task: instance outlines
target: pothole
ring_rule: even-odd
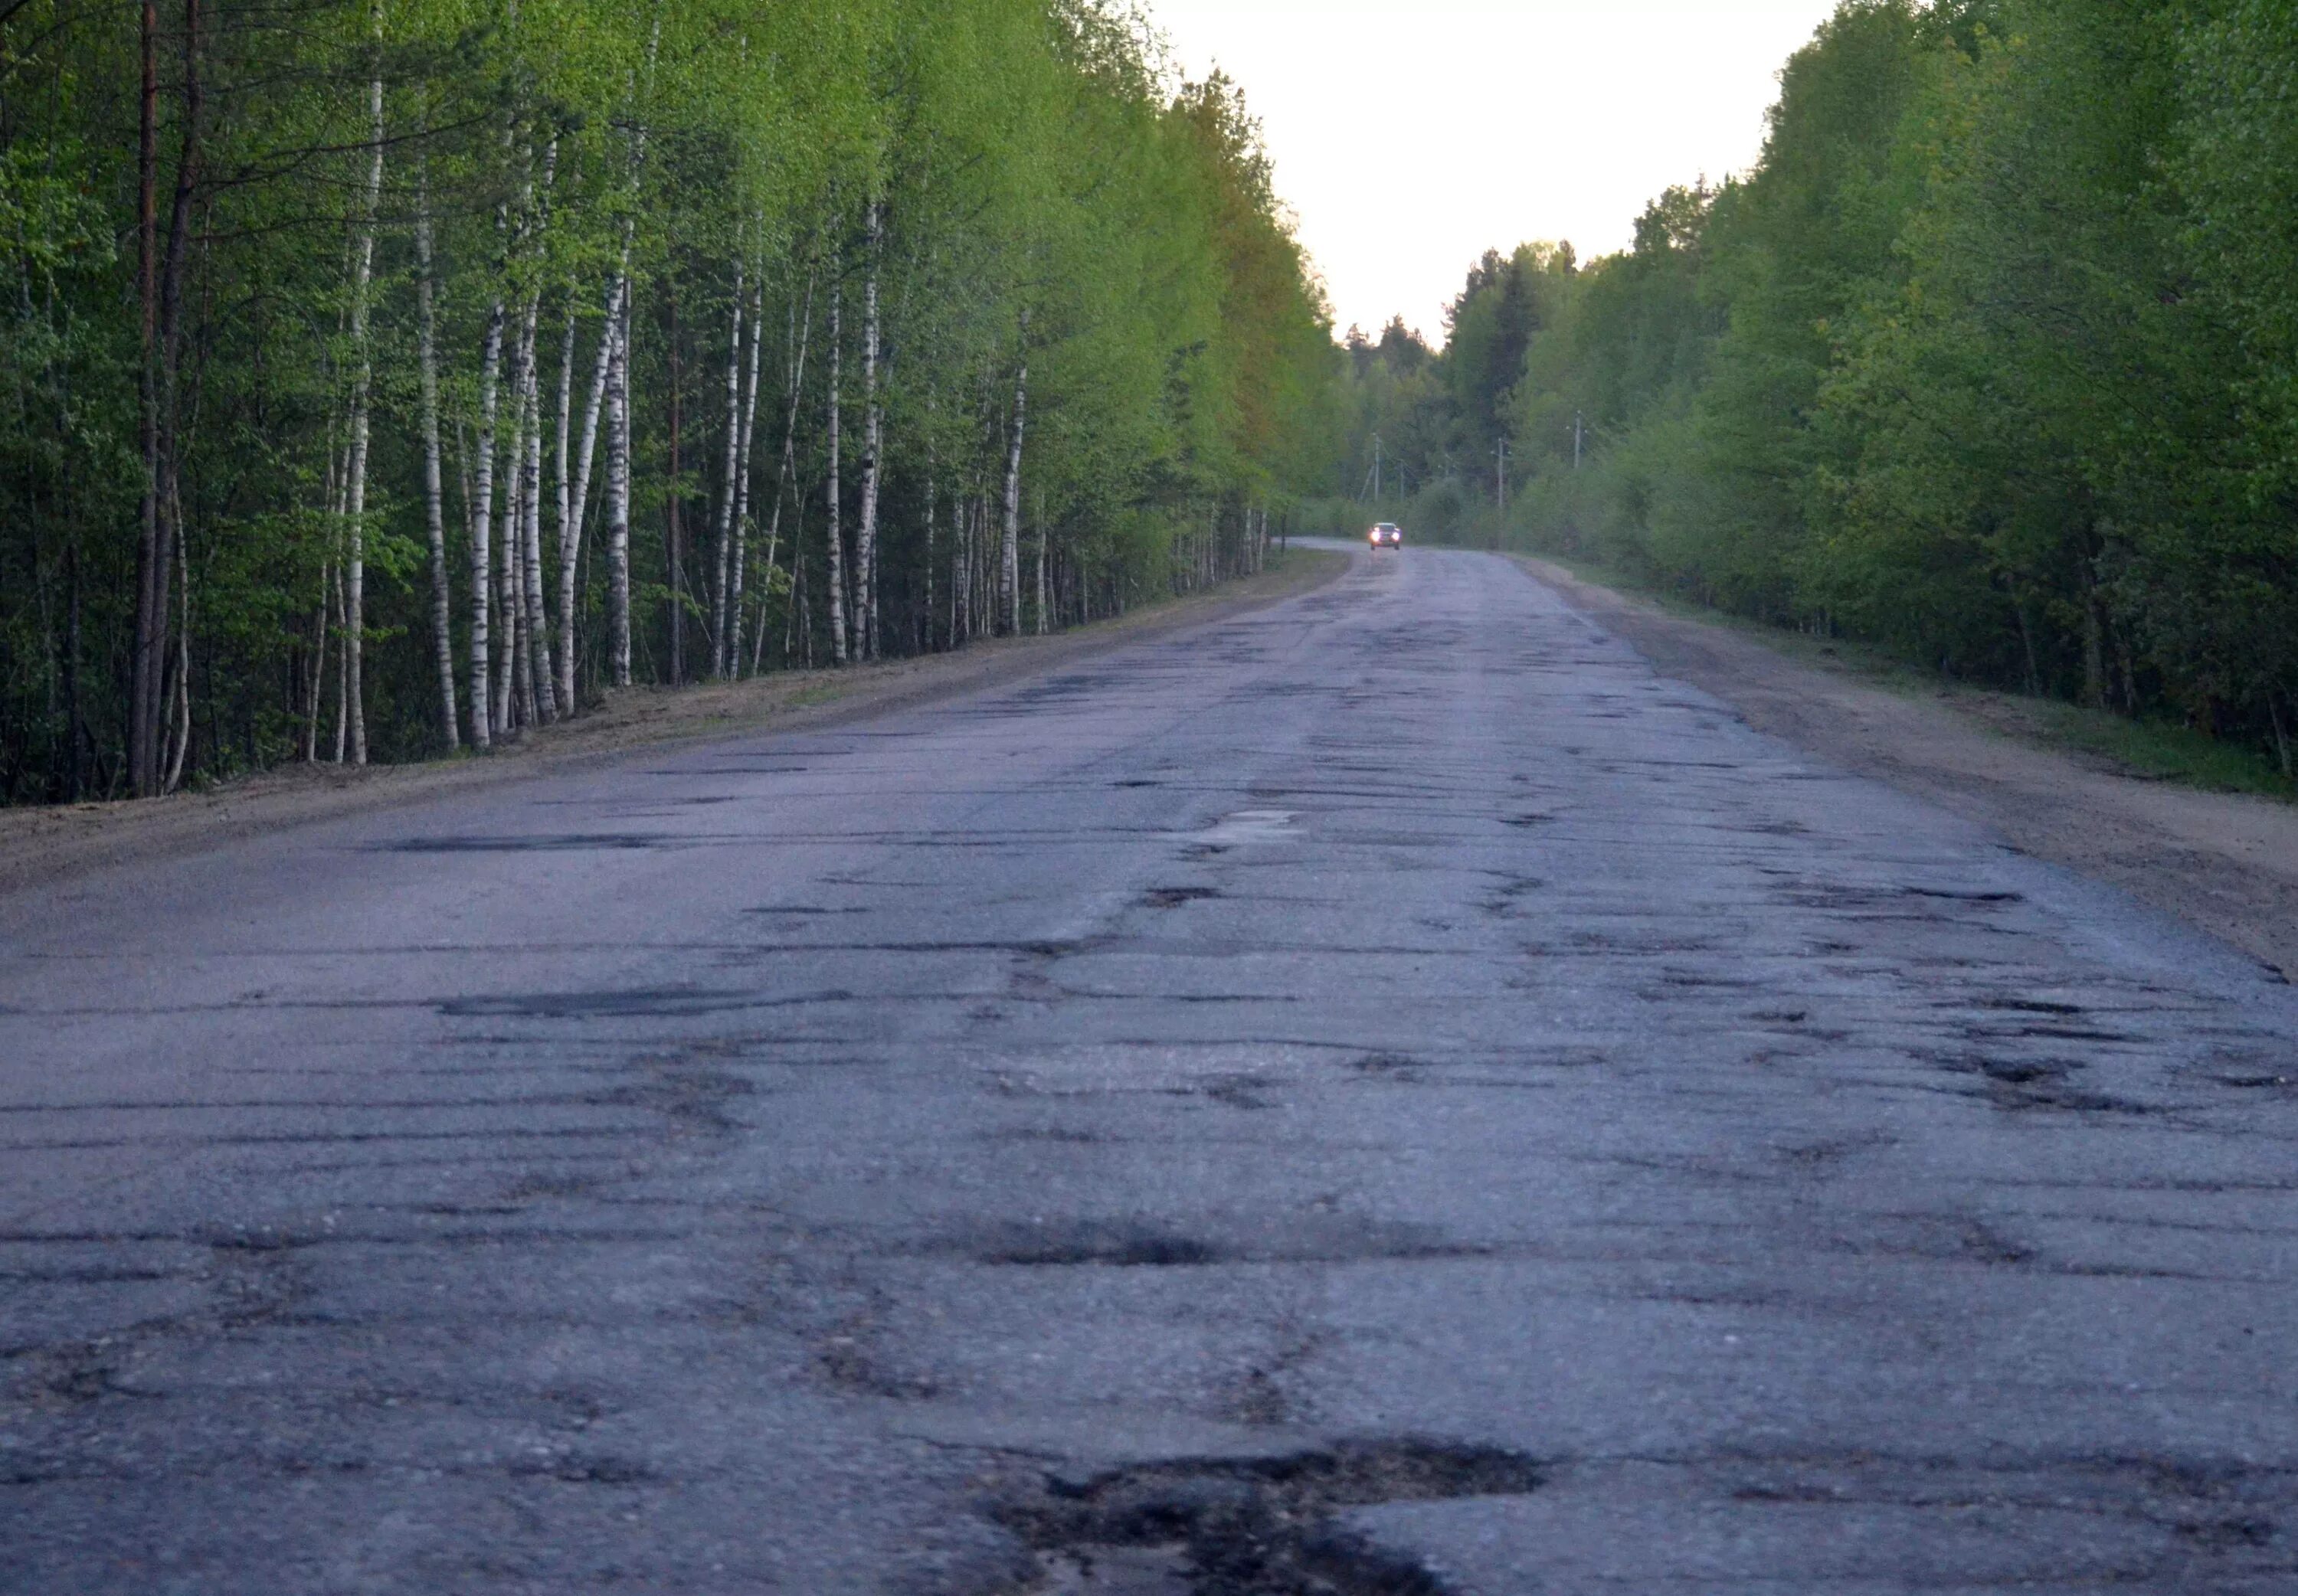
[[[1194,1269],[1224,1265],[1341,1265],[1365,1262],[1436,1262],[1479,1260],[1493,1255],[1492,1246],[1451,1236],[1433,1228],[1334,1212],[1305,1211],[1280,1217],[1257,1216],[1252,1223],[1218,1222],[1197,1233],[1139,1220],[1079,1219],[998,1226],[954,1234],[930,1250],[992,1268]]]
[[[2087,1011],[2079,1005],[2053,1000],[1995,996],[1977,999],[1975,1006],[2006,1012],[2065,1017],[2082,1016]]]
[[[1153,1228],[1124,1225],[1058,1227],[1047,1233],[1012,1238],[1006,1245],[985,1248],[979,1255],[981,1263],[1007,1267],[1074,1267],[1090,1265],[1120,1268],[1180,1268],[1202,1266],[1223,1261],[1223,1253],[1204,1240]]]
[[[451,1018],[608,1019],[701,1016],[767,1005],[756,994],[724,990],[680,988],[609,991],[477,995],[441,1000],[434,1005],[441,1015]]]
[[[1036,1552],[1042,1572],[1037,1591],[1088,1596],[1442,1596],[1447,1587],[1423,1566],[1377,1547],[1340,1520],[1346,1509],[1385,1503],[1529,1494],[1542,1484],[1538,1467],[1529,1459],[1500,1450],[1418,1440],[1391,1440],[1262,1459],[1179,1460],[1112,1471],[1081,1484],[1048,1479],[1039,1495],[1000,1505],[993,1516]]]
[[[2006,1059],[1977,1055],[1943,1060],[1941,1067],[1953,1073],[1979,1075],[1985,1080],[1984,1097],[1997,1107],[2008,1109],[2049,1109],[2097,1112],[2141,1113],[2153,1112],[2147,1105],[2071,1086],[2071,1079],[2086,1067],[2079,1061],[2054,1058]]]
[[[10,1359],[4,1367],[10,1377],[4,1391],[9,1398],[42,1409],[74,1409],[92,1403],[117,1392],[115,1365],[103,1343],[68,1343],[32,1350]]]
[[[405,839],[373,845],[369,851],[410,854],[448,854],[638,851],[677,848],[692,840],[651,833],[619,832],[555,834],[527,836],[448,836]]]

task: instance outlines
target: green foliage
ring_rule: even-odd
[[[1464,536],[1498,532],[1490,466],[1460,454],[1495,413],[1508,416],[1516,469],[1509,533],[1549,549],[1585,553],[1666,590],[1757,618],[1873,641],[1929,667],[2249,742],[2287,763],[2298,728],[2298,8],[2286,0],[1848,0],[1787,65],[1761,163],[1742,179],[1672,190],[1646,210],[1632,248],[1557,277],[1511,367],[1487,254],[1453,310],[1455,343],[1434,365],[1451,458],[1436,472],[1468,498]],[[1374,386],[1358,368],[1360,411]]]
[[[608,681],[604,437],[590,483],[574,604],[561,616],[555,590],[555,413],[563,380],[578,437],[621,261],[632,262],[632,590],[635,674],[658,682],[705,672],[725,479],[732,318],[763,335],[740,603],[765,666],[822,657],[828,645],[828,308],[843,312],[841,516],[849,586],[861,508],[864,294],[874,270],[882,320],[878,588],[886,653],[953,646],[954,523],[967,516],[973,557],[998,532],[1016,390],[1027,364],[1028,432],[1019,487],[1025,625],[1075,621],[1256,558],[1261,521],[1330,477],[1337,356],[1321,296],[1271,191],[1256,127],[1234,85],[1179,82],[1124,9],[1089,0],[682,0],[676,4],[540,0],[291,0],[269,10],[207,10],[193,40],[181,7],[161,8],[154,181],[163,243],[179,170],[190,197],[178,423],[184,562],[168,603],[169,681],[189,714],[186,780],[330,752],[337,732],[349,426],[364,370],[373,396],[363,546],[367,723],[376,757],[417,757],[441,746],[423,472],[417,220],[432,221],[453,650],[469,648],[470,533],[490,318],[505,318],[507,352],[532,317],[550,628],[574,630],[583,695]],[[0,802],[120,792],[136,615],[145,370],[137,248],[139,43],[133,14],[83,0],[28,0],[0,23],[0,373],[9,400],[0,427]],[[371,82],[384,86],[384,185],[373,222],[365,216]],[[500,451],[516,427],[508,367],[498,373]],[[363,298],[352,264],[371,227],[375,277]]]

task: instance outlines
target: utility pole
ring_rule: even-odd
[[[1376,508],[1382,497],[1382,442],[1379,435],[1376,432],[1373,437],[1374,457],[1374,502]]]
[[[1495,451],[1497,463],[1496,496],[1499,512],[1504,517],[1507,509],[1507,479],[1506,471],[1508,442],[1504,435],[1498,442]]]
[[[1575,471],[1580,468],[1582,457],[1584,431],[1583,412],[1575,411],[1575,445],[1574,467]]]

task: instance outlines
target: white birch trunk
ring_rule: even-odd
[[[496,542],[496,614],[499,636],[494,687],[494,719],[499,735],[513,733],[528,724],[522,701],[524,645],[523,606],[519,590],[522,523],[519,514],[520,478],[525,444],[524,403],[520,401],[509,446],[503,453],[504,469],[498,491],[503,509]]]
[[[969,643],[981,634],[981,615],[986,607],[981,600],[982,542],[986,517],[986,497],[978,492],[969,495],[965,506],[965,533],[963,542],[963,637]]]
[[[510,238],[511,219],[508,202],[497,206],[496,225],[500,246],[497,294],[491,306],[482,359],[479,429],[474,467],[475,492],[470,502],[473,615],[470,637],[471,715],[474,746],[490,748],[494,732],[503,730],[507,706],[497,688],[498,642],[490,621],[498,622],[507,643],[515,638],[515,619],[508,605],[498,605],[494,521],[500,467],[497,432],[500,418],[501,361],[509,308],[500,291],[510,277],[515,253]],[[507,121],[501,136],[506,160],[516,141],[516,121]],[[515,363],[512,383],[515,433],[521,385]]]
[[[765,294],[763,266],[754,290],[750,327],[750,342],[740,446],[737,453],[733,516],[734,547],[731,581],[728,674],[740,674],[750,507],[751,460],[762,368]]]
[[[970,602],[971,545],[971,499],[962,485],[953,507],[953,532],[951,558],[951,611],[949,645],[952,649],[959,649],[970,636],[971,615]]]
[[[879,388],[880,335],[880,272],[882,236],[881,205],[874,197],[867,204],[867,257],[865,268],[864,352],[864,451],[856,556],[857,652],[864,658],[875,658],[880,653],[877,540],[882,439],[882,415]]]
[[[450,751],[460,746],[451,632],[451,606],[445,535],[436,340],[436,302],[432,222],[428,211],[427,162],[419,174],[415,238],[418,269],[418,358],[424,461],[425,512],[432,585],[433,642],[439,691],[440,731]]]
[[[1038,498],[1037,520],[1037,525],[1036,574],[1036,619],[1035,629],[1037,634],[1044,635],[1048,632],[1047,613],[1047,550],[1049,536],[1045,517],[1044,495],[1041,489]]]
[[[373,378],[369,302],[384,159],[384,85],[379,75],[370,79],[368,102],[372,148],[362,197],[362,224],[356,247],[351,323],[356,363],[351,407],[345,577],[345,684],[352,764],[364,766],[368,758],[363,688],[364,577],[364,517],[370,433],[369,409]],[[379,4],[371,12],[378,40],[383,19]]]
[[[1021,314],[1021,330],[1026,348],[1018,368],[1007,453],[1000,568],[1000,597],[1005,628],[1014,635],[1021,632],[1019,537],[1021,477],[1026,423],[1027,363],[1026,341],[1029,317],[1026,309]]]
[[[609,641],[614,685],[626,689],[632,682],[632,641],[630,548],[631,455],[631,406],[629,387],[630,296],[625,292],[612,335],[613,351],[608,387],[607,492],[609,583]]]
[[[577,350],[577,316],[574,283],[569,279],[558,371],[554,445],[554,527],[562,558],[569,528],[572,468],[570,455],[572,434],[573,375]]]
[[[490,494],[499,506],[499,523],[493,539],[494,614],[499,633],[491,682],[492,723],[499,734],[513,730],[522,643],[522,610],[517,574],[520,555],[522,479],[526,442],[533,343],[529,316],[522,315],[520,329],[512,347],[509,380],[510,424],[506,446],[496,451],[496,479]]]
[[[571,692],[560,690],[558,660],[568,652],[563,641],[574,625],[570,600],[565,590],[565,576],[573,569],[569,559],[571,475],[570,448],[572,431],[573,374],[577,347],[575,287],[571,279],[568,284],[557,393],[553,465],[554,540],[559,564],[559,591],[553,596],[557,599],[558,632],[553,636],[554,647],[547,662],[551,676],[554,707],[566,719],[574,716],[574,704]]]
[[[468,647],[469,715],[473,746],[483,749],[491,747],[493,702],[490,625],[492,583],[492,533],[496,426],[500,402],[500,371],[507,308],[499,298],[492,306],[483,350],[480,379],[479,423],[472,465],[473,487],[468,504],[471,572],[471,616]]]
[[[500,500],[500,522],[495,551],[496,617],[500,634],[492,682],[493,720],[498,732],[532,723],[525,691],[526,630],[521,570],[524,556],[525,469],[533,420],[539,294],[532,293],[521,310],[512,353],[509,385],[512,417],[508,447],[499,451],[495,492]],[[523,260],[536,227],[536,196],[530,145],[522,149],[523,180],[506,261]],[[514,136],[507,129],[507,145]]]
[[[523,681],[521,697],[528,722],[544,725],[556,718],[541,554],[542,422],[538,342],[542,292],[538,282],[528,302],[524,339],[527,350],[526,402],[526,447],[523,457],[520,501],[519,595],[523,650],[519,664]],[[541,253],[541,236],[548,231],[559,146],[555,135],[546,146],[540,198],[535,209],[535,256]]]
[[[577,633],[579,558],[585,524],[596,442],[608,386],[627,283],[627,234],[624,263],[611,277],[606,297],[606,313],[584,416],[578,466],[566,508],[562,517],[559,556],[560,627],[558,641],[558,695],[571,716],[576,702],[575,655]]]
[[[738,259],[730,318],[730,342],[726,381],[726,412],[722,482],[716,517],[716,567],[711,607],[712,675],[722,680],[730,674],[729,602],[732,586],[733,530],[739,457],[746,283],[743,262]]]
[[[348,649],[345,639],[343,590],[341,570],[338,566],[332,597],[338,645],[346,657],[340,663],[336,674],[335,706],[335,725],[333,762],[339,766],[345,762],[348,726],[348,702],[346,691]]]
[[[525,616],[526,693],[537,724],[547,724],[557,718],[551,672],[541,564],[541,508],[542,433],[538,378],[530,376],[530,417],[523,499],[524,537],[521,558]]]
[[[614,685],[625,689],[632,684],[632,600],[630,558],[630,515],[632,462],[632,404],[629,376],[632,325],[630,266],[634,221],[624,220],[619,311],[614,326],[608,426],[609,435],[607,488],[609,552],[609,628]],[[638,199],[649,129],[642,117],[632,132],[628,184],[633,209]],[[657,3],[650,29],[646,64],[644,97],[650,100],[658,49],[662,13]]]
[[[846,578],[841,521],[840,409],[842,368],[842,285],[834,285],[829,315],[830,372],[827,443],[828,452],[828,520],[827,548],[830,591],[827,598],[831,626],[833,663],[842,666],[848,659]]]

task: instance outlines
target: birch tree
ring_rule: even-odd
[[[882,205],[873,194],[865,203],[866,250],[865,260],[864,351],[864,444],[856,542],[857,647],[861,658],[875,657],[878,652],[878,533],[880,459],[883,444],[883,416],[880,389],[880,278],[882,252]]]
[[[716,577],[712,586],[712,676],[722,680],[731,673],[730,603],[732,592],[743,392],[741,381],[746,327],[746,262],[738,260],[730,301],[723,434],[723,460],[715,519]]]
[[[828,592],[826,600],[831,633],[832,660],[839,666],[848,663],[848,594],[842,525],[842,482],[840,455],[840,415],[842,405],[842,316],[843,286],[833,273],[828,326],[829,393],[826,429],[828,464],[826,475]]]
[[[444,747],[451,751],[459,746],[445,517],[440,418],[436,286],[434,233],[426,159],[419,167],[414,227],[418,308],[417,356],[423,470],[422,491],[431,587],[431,632],[438,694],[438,731]]]
[[[680,492],[665,475],[674,369],[724,381],[677,416],[715,494],[697,486],[695,591],[721,679],[809,659],[853,664],[1062,621],[1140,590],[1184,550],[1212,500],[1246,529],[1275,480],[1271,359],[1307,393],[1322,345],[1311,293],[1226,122],[1166,83],[1143,36],[1087,0],[750,1],[526,0],[478,8],[325,0],[294,16],[156,0],[100,29],[82,0],[27,0],[8,16],[15,95],[0,124],[0,247],[21,310],[0,323],[0,797],[145,794],[293,758],[392,761],[495,743],[569,717],[591,692],[672,674],[669,549],[632,535],[633,517]],[[674,271],[685,304],[714,309],[672,324],[663,285]],[[1240,277],[1233,235],[1275,264]],[[1021,547],[1025,490],[1038,542]]]
[[[740,435],[734,467],[734,493],[732,523],[733,542],[726,658],[721,675],[731,675],[740,671],[743,621],[750,519],[751,458],[757,409],[765,329],[765,287],[761,273],[749,319],[750,343],[740,426]]]
[[[1020,524],[1022,457],[1026,426],[1029,366],[1027,345],[1029,310],[1025,307],[1020,316],[1021,351],[1017,362],[1005,465],[1003,533],[1000,558],[999,592],[1004,611],[1004,628],[1010,634],[1021,633]]]
[[[351,406],[345,569],[344,677],[352,764],[364,766],[368,759],[364,685],[366,533],[366,509],[371,423],[369,410],[373,380],[369,294],[373,275],[376,224],[384,169],[384,82],[379,70],[384,15],[379,2],[370,9],[377,64],[368,84],[370,151],[361,197],[361,216],[355,250],[351,318],[355,366]]]

